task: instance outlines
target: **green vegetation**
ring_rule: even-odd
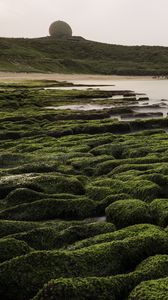
[[[5,300],[12,296],[16,299],[29,299],[46,282],[53,278],[65,277],[78,277],[107,276],[121,274],[130,271],[143,260],[158,253],[167,253],[168,249],[168,238],[166,232],[153,234],[144,232],[144,236],[138,236],[133,239],[129,238],[122,241],[116,241],[88,247],[81,250],[67,251],[38,251],[7,261],[0,265],[0,297],[2,294]],[[4,282],[8,282],[8,289],[7,289]],[[19,285],[19,290],[14,287]]]
[[[167,281],[166,279],[162,279],[159,281],[155,280],[151,282],[152,286],[152,293],[149,289],[147,294],[144,290],[141,290],[140,298],[138,298],[139,286],[136,293],[131,294],[130,298],[128,297],[131,290],[140,283],[144,279],[148,280],[152,279],[156,279],[163,275],[163,277],[167,276],[167,267],[168,259],[167,255],[158,255],[144,261],[146,268],[142,273],[141,265],[135,271],[128,274],[106,277],[100,277],[74,278],[70,279],[64,278],[49,281],[33,300],[50,300],[54,299],[87,300],[95,299],[104,300],[109,300],[128,299],[146,299],[167,299],[160,296],[166,296],[167,288],[165,285]],[[147,292],[148,282],[147,280],[146,284],[142,282],[142,286],[144,285]],[[155,288],[157,286],[158,288],[157,293]],[[137,296],[137,298],[131,298],[133,296]],[[155,281],[156,286],[153,285]],[[161,286],[158,286],[159,282]],[[155,298],[156,295],[159,298]],[[143,298],[141,296],[143,294]],[[148,296],[147,298],[144,296]]]
[[[11,234],[27,231],[29,231],[31,230],[39,227],[38,223],[24,222],[16,221],[0,220],[0,238],[2,238]]]
[[[16,206],[10,208],[2,211],[0,214],[0,219],[10,219],[15,220],[32,221],[36,221],[58,219],[63,219],[67,220],[80,219],[88,218],[94,216],[94,210],[96,207],[95,203],[91,199],[64,200],[47,199],[43,200],[36,201],[30,204],[23,204]]]
[[[151,119],[122,122],[110,117],[114,113],[124,114],[125,108],[131,111],[130,104],[137,104],[137,96],[131,91],[120,91],[116,100],[117,91],[81,90],[45,90],[43,87],[51,85],[59,87],[59,82],[27,81],[18,83],[0,84],[0,231],[0,299],[9,300],[109,300],[142,299],[141,295],[147,299],[156,294],[156,299],[166,292],[164,277],[168,276],[168,149],[168,119]],[[106,101],[115,107],[109,109],[92,111],[50,110],[45,107],[52,106],[96,104],[103,105]],[[163,283],[160,290],[155,291],[155,282],[158,278]],[[148,287],[149,280],[153,280],[151,292]],[[60,86],[71,85],[64,82]]]
[[[120,228],[140,223],[151,223],[152,219],[148,205],[142,201],[134,199],[130,199],[132,200],[120,200],[115,202],[107,207],[106,210],[107,221],[111,222],[115,222],[113,223],[116,224],[117,228]]]
[[[60,231],[56,228],[49,225],[29,231],[15,234],[11,236],[15,238],[26,242],[33,248],[37,250],[46,250],[57,249],[65,247],[69,247],[69,245],[81,240],[87,239],[87,238],[103,234],[104,233],[111,232],[115,231],[115,225],[108,223],[104,223],[92,222],[94,223],[72,225]]]
[[[147,300],[159,300],[164,299],[166,300],[168,295],[168,278],[163,278],[165,279],[154,280],[143,282],[135,288],[131,294],[128,299],[131,300],[138,300],[142,299]]]
[[[29,253],[32,249],[23,241],[19,241],[13,238],[3,238],[5,239],[0,239],[0,263],[7,261],[13,258],[14,257],[20,256]]]
[[[168,75],[168,59],[167,48],[158,46],[153,47],[149,46],[125,46],[105,44],[82,39],[76,39],[58,40],[53,37],[45,37],[43,38],[30,39],[14,38],[0,38],[0,71],[25,72],[42,72],[83,73],[113,74],[122,75]]]
[[[129,238],[133,238],[137,236],[143,236],[145,232],[146,233],[150,233],[152,234],[156,233],[160,234],[162,232],[161,228],[155,226],[150,224],[137,224],[139,225],[135,225],[124,228],[113,232],[102,234],[96,235],[98,236],[88,238],[84,240],[77,242],[69,248],[72,249],[79,249],[88,247],[92,245],[106,243],[114,241],[123,240]]]
[[[155,223],[163,227],[166,227],[168,224],[168,199],[157,199],[152,202],[150,208],[151,206],[151,211],[153,216],[155,220]]]

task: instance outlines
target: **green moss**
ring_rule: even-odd
[[[141,272],[143,274],[149,274],[154,277],[155,275],[156,269],[158,277],[163,277],[164,275],[164,270],[167,270],[168,262],[168,255],[158,255],[160,254],[153,256],[149,257],[145,260],[140,263],[137,267],[136,270],[137,272]]]
[[[69,160],[70,163],[76,168],[85,169],[87,167],[91,166],[95,166],[97,164],[107,160],[109,158],[108,155],[100,155],[95,157],[90,154],[91,155],[87,157],[81,156],[83,157],[74,157]],[[86,147],[88,148],[84,150],[86,151],[83,151],[83,155],[88,152],[89,149],[90,151],[90,147]],[[75,147],[75,152],[77,149],[77,147]]]
[[[76,278],[71,279],[65,278],[52,280],[47,284],[45,284],[43,288],[33,299],[34,300],[71,299],[89,300],[94,299],[106,300],[111,299],[111,300],[126,299],[166,299],[167,285],[166,287],[167,278],[164,279],[148,281],[149,280],[167,276],[168,272],[167,266],[167,262],[168,256],[161,255],[151,258],[153,266],[147,263],[148,260],[144,261],[148,265],[148,269],[143,272],[134,270],[136,271],[128,274],[107,277],[103,277]],[[152,272],[151,268],[156,271]],[[129,296],[130,291],[131,295]]]
[[[17,233],[31,230],[36,228],[40,226],[38,223],[24,222],[14,221],[4,220],[0,220],[0,238],[13,234]]]
[[[134,289],[130,295],[128,299],[131,300],[142,300],[140,299],[149,300],[158,300],[167,299],[168,291],[168,278],[163,278],[165,279],[154,280],[143,282]]]
[[[129,192],[133,197],[137,197],[138,198],[146,201],[150,201],[156,198],[161,194],[161,190],[159,186],[156,184],[150,181],[140,180],[133,180],[135,181],[130,181],[128,182],[128,186],[125,187],[125,191],[128,193]]]
[[[150,213],[149,206],[142,201],[134,199],[129,199],[131,200],[120,200],[113,203],[109,206],[106,209],[106,213],[107,221],[111,222],[115,224],[117,228],[122,228],[131,225],[142,223],[150,223],[152,222],[152,218]]]
[[[87,196],[92,199],[98,201],[102,200],[107,197],[107,196],[112,194],[113,190],[108,187],[103,187],[93,186],[91,185],[87,187],[86,192]]]
[[[84,193],[84,188],[82,184],[78,179],[73,176],[59,176],[51,174],[47,175],[41,175],[34,173],[36,174],[26,174],[22,175],[6,176],[2,177],[0,181],[0,191],[2,196],[1,197],[8,195],[8,193],[17,188],[27,188],[31,189],[35,191],[49,193],[49,194],[54,193],[71,193],[78,194],[80,195]]]
[[[161,194],[161,190],[159,186],[156,184],[152,182],[147,180],[143,180],[135,178],[134,179],[129,177],[125,180],[123,181],[118,179],[111,179],[107,177],[105,178],[100,180],[96,180],[93,184],[95,186],[104,187],[108,187],[112,190],[112,194],[117,194],[124,193],[128,194],[132,197],[150,202],[152,200],[156,198]]]
[[[11,259],[18,256],[24,255],[32,251],[34,249],[32,249],[28,246],[26,242],[22,241],[19,241],[13,238],[3,238],[5,239],[0,239],[0,263]]]
[[[53,279],[39,295],[46,293],[45,298],[70,299],[127,299],[130,292],[143,281],[168,276],[167,271],[168,238],[167,230],[150,224],[152,223],[167,227],[167,202],[168,152],[167,148],[168,136],[165,131],[168,126],[168,119],[142,120],[127,122],[120,122],[109,117],[114,114],[132,113],[129,105],[137,105],[136,94],[126,91],[74,90],[45,89],[41,87],[52,85],[61,86],[67,83],[36,82],[32,83],[25,82],[10,84],[0,84],[0,146],[1,150],[0,161],[0,239],[0,245],[4,262],[0,264],[0,297],[4,300],[30,300],[44,284]],[[66,110],[48,110],[47,106],[77,105],[94,104],[106,104],[115,106],[114,108],[97,111],[83,112]],[[122,230],[115,230],[115,225],[104,222],[106,208],[110,218]],[[28,246],[28,254],[21,251],[23,243]],[[66,63],[69,67],[74,59],[67,61],[59,61],[59,65]],[[115,94],[122,97],[116,99]],[[27,222],[13,220],[27,220]]]
[[[27,158],[23,155],[14,153],[15,154],[9,153],[4,153],[3,155],[3,152],[0,156],[0,166],[2,167],[6,166],[4,167],[11,167],[15,166],[20,162],[18,161],[23,161],[23,163],[26,159]],[[16,139],[18,135],[20,138],[19,133],[14,134],[14,132],[12,137],[12,133],[7,132],[6,135],[5,137],[4,135],[4,139],[13,138],[11,139]]]
[[[98,278],[94,277],[90,278],[80,278],[66,279],[52,280],[47,284],[44,287],[37,295],[33,300],[49,300],[56,299],[61,300],[65,299],[76,300],[91,300],[95,299],[102,300],[100,299],[107,300],[116,300],[120,293],[121,289],[124,295],[124,286],[132,281],[126,276],[122,275],[111,278],[102,278],[104,277]]]
[[[54,172],[58,171],[59,167],[58,168],[58,163],[51,163],[39,162],[35,162],[37,163],[25,164],[22,166],[17,167],[12,170],[12,174],[16,174],[37,173],[47,173]],[[29,150],[38,150],[38,148],[36,149],[26,149]]]
[[[167,176],[160,174],[152,172],[152,174],[146,175],[143,176],[143,178],[151,181],[159,185],[160,186],[161,186],[165,187],[168,183],[168,176]]]
[[[110,172],[120,164],[117,161],[113,160],[110,161],[107,161],[102,163],[98,165],[97,169],[95,171],[95,175],[99,176],[102,175],[108,174]]]
[[[33,202],[37,200],[42,199],[46,197],[43,193],[37,192],[27,188],[19,188],[9,193],[5,199],[6,202],[7,200],[7,205],[10,206],[14,206],[18,204],[25,203]]]
[[[112,144],[102,145],[95,148],[91,151],[94,155],[98,155],[102,154],[110,156],[111,161],[113,159],[120,159],[122,158],[122,154],[124,150],[121,146],[117,144],[111,143]]]
[[[150,205],[151,212],[155,221],[155,223],[159,225],[159,226],[166,227],[168,224],[168,199],[155,199]]]
[[[97,204],[97,211],[98,211],[100,215],[105,215],[105,210],[108,206],[116,201],[120,200],[121,199],[127,199],[131,198],[131,196],[127,194],[122,193],[120,194],[115,194],[115,195],[110,193],[110,195],[106,197]],[[109,190],[111,189],[108,188],[104,188]]]
[[[88,238],[82,241],[80,241],[71,246],[71,248],[72,250],[79,249],[91,246],[93,245],[106,243],[119,240],[123,240],[129,238],[134,238],[137,236],[142,236],[147,233],[150,233],[154,235],[157,234],[161,233],[162,231],[159,227],[149,224],[137,224],[139,225],[135,225],[131,226],[118,230],[114,232],[104,234],[100,234],[100,235],[94,237]]]
[[[32,247],[35,249],[40,250],[47,250],[56,249],[68,246],[77,241],[108,232],[112,232],[115,230],[115,226],[113,224],[107,223],[91,223],[87,224],[75,225],[68,224],[70,225],[69,227],[64,229],[64,230],[59,231],[57,227],[55,228],[50,227],[49,223],[48,226],[32,230],[25,233],[21,233],[13,235],[13,237],[19,240],[22,240],[26,242]]]
[[[36,182],[37,185],[41,187],[40,188],[44,190],[44,192],[51,193],[71,193],[78,194],[80,195],[84,193],[84,188],[80,181],[74,177],[54,176],[43,176],[45,175],[37,177]]]
[[[149,157],[141,158],[128,158],[124,159],[110,160],[100,163],[95,172],[96,175],[105,175],[109,173],[112,174],[114,173],[116,168],[120,170],[121,168],[121,170],[125,168],[130,169],[132,168],[131,165],[133,165],[133,170],[135,168],[140,170],[149,169],[153,168],[153,166],[148,165],[154,163],[158,162],[159,159],[157,157],[153,156],[154,157],[150,156]],[[134,166],[134,165],[138,165],[139,166]],[[142,165],[140,168],[140,164]],[[136,141],[135,142],[136,144]]]
[[[51,198],[52,199],[64,199],[62,200],[75,199],[80,198],[80,196],[71,194],[64,193],[56,194],[48,194],[40,192],[37,192],[33,190],[26,188],[19,188],[9,193],[5,199],[5,202],[7,202],[7,206],[14,206],[20,204],[27,203],[31,203],[41,199]]]
[[[159,234],[145,234],[141,237],[137,237],[114,242],[97,245],[80,250],[72,251],[47,251],[34,252],[30,254],[13,259],[0,265],[0,295],[6,300],[12,297],[17,300],[24,299],[28,299],[36,294],[41,287],[52,278],[67,277],[75,277],[104,276],[120,274],[128,271],[134,268],[139,263],[147,257],[155,255],[157,253],[168,253],[168,241],[167,234],[163,232]]]
[[[153,167],[149,164],[129,164],[125,163],[127,164],[120,165],[111,171],[109,175],[113,175],[122,173],[132,170],[144,171],[153,169]],[[147,179],[147,177],[144,178]]]
[[[12,207],[0,212],[0,218],[3,219],[19,220],[28,221],[36,221],[56,219],[65,219],[69,220],[82,219],[90,217],[96,215],[96,205],[93,201],[86,198],[81,199],[64,200],[56,199],[47,199],[36,201],[32,203],[26,204],[22,204]]]

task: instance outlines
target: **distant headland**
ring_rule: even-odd
[[[102,43],[88,40],[80,36],[75,36],[71,27],[68,23],[59,20],[52,23],[49,27],[49,36],[38,38],[0,38],[0,72],[25,72],[29,73],[33,72],[44,73],[71,73],[112,75],[135,76],[160,76],[164,77],[168,75],[168,47],[154,46],[126,46]]]

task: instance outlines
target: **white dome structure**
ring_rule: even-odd
[[[49,30],[50,36],[53,37],[60,39],[63,38],[68,38],[72,37],[72,30],[70,26],[65,22],[63,21],[58,21],[54,22],[50,25]]]

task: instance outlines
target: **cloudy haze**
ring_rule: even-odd
[[[38,37],[48,35],[48,28],[51,22],[58,20],[63,20],[69,23],[73,30],[73,35],[80,35],[88,39],[104,42],[119,44],[136,45],[134,44],[163,45],[168,46],[168,0],[0,0],[0,36],[11,37]]]

